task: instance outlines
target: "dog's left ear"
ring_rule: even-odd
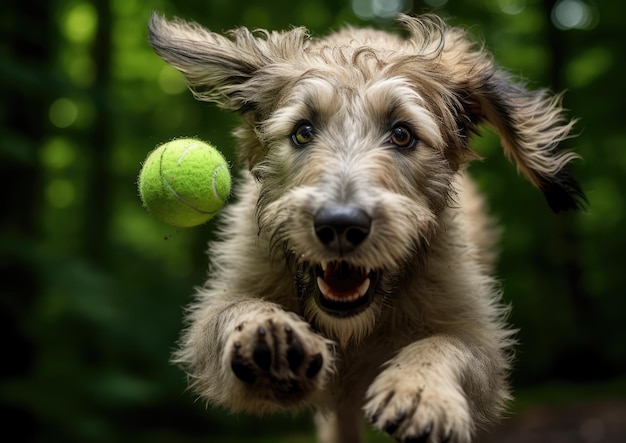
[[[547,90],[531,91],[513,80],[509,76],[492,65],[491,69],[473,82],[468,81],[467,90],[471,96],[469,100],[471,112],[478,117],[477,121],[485,123],[495,129],[499,135],[505,154],[532,183],[543,192],[549,206],[555,212],[578,210],[585,206],[586,198],[578,183],[569,173],[567,164],[579,156],[571,152],[559,150],[559,144],[572,137],[570,134],[575,122],[566,118],[561,105],[561,95],[551,95]]]
[[[575,122],[565,117],[561,102],[561,96],[551,94],[545,90],[531,91],[497,67],[489,53],[483,48],[477,48],[462,29],[447,26],[442,20],[434,16],[415,18],[404,15],[400,18],[411,34],[410,43],[422,50],[442,74],[439,80],[453,94],[456,111],[457,129],[464,137],[469,137],[479,124],[486,124],[496,130],[507,158],[517,165],[519,171],[543,192],[551,209],[555,212],[581,209],[586,201],[584,194],[576,181],[572,178],[567,169],[567,164],[578,156],[572,152],[560,151],[559,144],[572,137],[570,133]]]
[[[570,174],[567,165],[579,155],[560,149],[560,144],[570,138],[575,121],[567,118],[561,105],[561,95],[553,95],[546,90],[529,90],[524,86],[515,81],[503,71],[497,68],[491,59],[486,57],[487,64],[482,66],[482,71],[466,72],[466,80],[462,81],[461,95],[469,94],[465,99],[469,105],[468,109],[479,122],[485,123],[497,131],[506,156],[530,182],[542,191],[551,209],[555,212],[583,209],[586,199],[578,183]]]

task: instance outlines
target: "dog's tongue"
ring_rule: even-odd
[[[350,266],[347,262],[340,261],[328,263],[324,272],[323,278],[318,278],[318,285],[324,297],[338,301],[353,301],[364,295],[368,290],[370,282],[368,275],[364,270]]]
[[[324,279],[325,283],[335,290],[341,292],[353,290],[362,284],[367,277],[364,273],[355,268],[353,268],[346,262],[342,261],[340,262],[335,262],[329,263],[324,273]]]

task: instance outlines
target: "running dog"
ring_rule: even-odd
[[[222,35],[181,19],[169,20],[155,13],[149,21],[150,40],[158,55],[185,75],[195,97],[241,115],[241,124],[235,131],[242,175],[234,202],[223,211],[219,240],[211,246],[210,277],[188,310],[186,328],[174,360],[186,368],[192,388],[204,399],[234,411],[261,413],[314,406],[321,442],[358,442],[362,415],[373,426],[401,442],[470,442],[476,431],[497,420],[510,397],[507,381],[514,339],[493,273],[495,231],[465,167],[477,157],[469,143],[482,124],[497,131],[505,153],[527,179],[542,191],[554,212],[579,208],[585,197],[565,166],[577,156],[558,147],[569,136],[575,122],[565,117],[559,96],[543,90],[531,91],[496,66],[491,56],[461,29],[449,26],[436,16],[399,16],[404,37],[381,31],[348,27],[325,38],[311,38],[303,27],[280,32],[239,28]]]

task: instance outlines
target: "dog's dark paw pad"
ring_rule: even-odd
[[[323,385],[331,371],[328,367],[332,364],[332,343],[322,337],[310,332],[308,324],[300,320],[292,313],[281,313],[277,310],[272,310],[265,319],[259,316],[253,321],[241,322],[241,330],[235,328],[225,350],[231,369],[229,375],[242,391],[270,402],[287,406],[301,401]]]
[[[298,338],[294,337],[292,328],[289,326],[285,326],[286,339],[288,346],[286,354],[289,367],[291,371],[296,372],[301,365],[303,361],[305,356],[305,352],[303,347],[301,343]]]
[[[311,378],[315,377],[320,371],[323,365],[324,361],[321,353],[316,353],[318,354],[313,355],[312,359],[305,373],[306,377]]]
[[[272,361],[272,351],[266,340],[267,331],[262,327],[258,327],[258,335],[257,342],[254,348],[253,353],[253,359],[257,366],[263,370],[267,370],[270,368]]]
[[[246,362],[246,360],[240,355],[239,351],[241,347],[241,342],[235,342],[234,345],[235,350],[235,354],[231,361],[231,368],[236,377],[244,382],[248,383],[252,383],[256,380],[255,372]]]

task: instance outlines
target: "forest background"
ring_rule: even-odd
[[[624,124],[624,73],[626,69],[626,32],[623,3],[612,0],[316,0],[265,0],[250,2],[227,0],[5,0],[0,8],[0,173],[3,185],[0,226],[0,320],[3,330],[0,401],[5,436],[16,432],[24,442],[89,442],[314,441],[309,416],[275,416],[265,419],[230,415],[197,401],[187,389],[183,372],[168,362],[182,326],[182,310],[207,274],[207,241],[214,236],[215,221],[194,229],[178,230],[156,221],[142,208],[136,192],[136,176],[145,155],[159,143],[181,136],[195,136],[212,141],[234,162],[234,141],[229,132],[238,118],[192,99],[181,76],[154,54],[147,40],[147,20],[152,10],[197,21],[217,32],[239,26],[279,29],[302,24],[317,36],[348,23],[395,30],[392,17],[396,12],[435,12],[484,41],[500,64],[528,80],[529,87],[567,90],[563,103],[578,120],[578,137],[566,144],[584,157],[573,166],[590,202],[585,214],[552,215],[542,197],[503,158],[497,137],[486,129],[473,146],[486,159],[471,168],[503,229],[498,270],[506,301],[513,305],[512,324],[520,329],[514,382],[517,398],[511,409],[518,412],[539,405],[626,398],[626,236],[624,222],[626,207],[626,132]],[[369,434],[370,441],[390,441],[385,437]]]

